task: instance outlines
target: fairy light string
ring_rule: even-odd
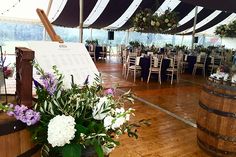
[[[17,0],[12,6],[5,10],[0,13],[2,15],[3,15],[8,12],[12,9],[16,7],[21,1],[22,0]]]

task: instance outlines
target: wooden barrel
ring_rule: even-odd
[[[21,122],[16,120],[15,119],[8,116],[4,113],[0,113],[0,156],[3,157],[40,157],[40,151],[41,146],[33,144],[31,138],[30,134],[27,129],[27,126]]]
[[[209,152],[214,154],[214,156],[236,156],[236,87],[229,86],[215,83],[210,81],[208,81],[204,86],[201,92],[199,103],[197,123],[197,138],[199,146],[205,150]]]

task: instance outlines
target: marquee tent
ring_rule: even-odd
[[[161,13],[169,8],[173,11],[178,12],[180,20],[179,25],[176,29],[170,30],[165,33],[172,34],[192,34],[193,28],[193,24],[195,13],[195,7],[198,6],[196,33],[202,33],[213,34],[214,30],[216,26],[230,22],[236,18],[236,0],[230,0],[219,1],[211,0],[142,0],[84,0],[84,27],[91,28],[105,29],[122,30],[126,30],[132,27],[130,20],[139,9],[149,8],[157,13]],[[48,6],[50,1],[52,4],[48,16],[50,21],[55,25],[67,27],[77,27],[79,24],[79,0],[9,0],[1,3],[0,10],[0,19],[11,20],[40,22],[35,10],[38,8],[45,10],[45,12],[49,11]]]

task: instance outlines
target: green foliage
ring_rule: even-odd
[[[129,45],[136,48],[140,46],[141,45],[139,41],[131,41],[130,40]]]
[[[84,41],[86,42],[86,45],[93,44],[94,45],[98,45],[98,39],[94,39],[96,40],[88,40]]]
[[[164,33],[169,30],[177,27],[179,19],[178,17],[178,13],[172,11],[168,8],[164,13],[160,15],[156,14],[151,10],[146,8],[147,9],[141,10],[136,14],[132,20],[133,26],[135,31],[142,32],[162,33]]]
[[[115,88],[112,94],[105,93],[101,83],[102,82],[99,76],[91,83],[87,83],[82,85],[72,84],[70,88],[64,88],[63,83],[63,76],[55,66],[53,68],[53,76],[43,71],[43,70],[38,64],[34,63],[35,68],[37,69],[37,73],[41,75],[41,78],[52,79],[50,82],[55,82],[57,85],[54,92],[51,94],[45,86],[39,83],[36,87],[36,91],[38,100],[34,107],[35,110],[40,112],[41,116],[40,122],[30,128],[33,140],[39,144],[43,145],[42,153],[44,157],[50,156],[51,157],[55,156],[72,157],[79,157],[82,150],[88,147],[92,147],[100,157],[104,157],[103,146],[112,149],[120,143],[114,139],[114,136],[118,136],[126,132],[130,135],[128,136],[137,137],[136,131],[133,131],[126,118],[135,110],[131,109],[125,111],[123,107],[127,102],[133,102],[131,91],[127,91],[125,94],[115,96]],[[53,146],[48,141],[47,137],[48,125],[51,119],[59,115],[72,116],[75,121],[75,135],[68,145],[51,147]],[[100,116],[104,114],[113,118],[113,119],[109,127],[105,126],[104,118],[95,118],[96,116]],[[124,123],[112,128],[111,125],[119,118],[124,118]],[[96,108],[97,107],[100,112],[94,113]],[[100,100],[104,100],[103,104]]]
[[[220,36],[221,37],[236,37],[236,20],[233,21],[228,24],[224,24],[217,27],[216,28],[215,32],[214,32],[215,34]]]
[[[81,156],[81,145],[77,144],[68,144],[64,146],[62,151],[63,157],[77,157]]]

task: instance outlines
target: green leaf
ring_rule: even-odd
[[[60,89],[57,93],[57,99],[61,96],[61,92]]]
[[[81,145],[75,144],[68,144],[64,146],[62,151],[63,157],[80,157],[81,155]]]
[[[97,153],[98,157],[104,157],[104,153],[102,149],[101,145],[97,144],[95,145],[95,149]]]
[[[84,125],[76,124],[75,129],[76,127],[77,132],[82,133],[86,133],[88,130],[89,129],[83,126]]]
[[[44,110],[47,110],[47,101],[44,101]]]
[[[60,106],[57,101],[53,99],[53,103],[58,107]]]

